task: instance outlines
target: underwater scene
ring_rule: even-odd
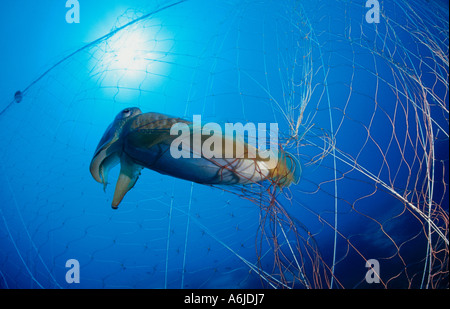
[[[202,0],[32,1],[4,1],[0,21],[2,38],[0,80],[0,289],[449,289],[449,9],[447,1],[419,0]]]

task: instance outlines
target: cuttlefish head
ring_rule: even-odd
[[[127,127],[127,124],[135,117],[143,113],[138,107],[124,109],[116,116],[114,120],[109,126],[103,135],[96,149],[90,164],[90,170],[91,174],[96,181],[103,184],[105,190],[107,185],[108,171],[120,162],[121,164],[121,173],[119,177],[113,201],[113,208],[117,208],[118,205],[127,191],[133,186],[138,176],[134,170],[130,172],[130,169],[136,169],[132,162],[122,154],[123,144],[122,136]],[[132,179],[125,180],[123,174],[128,174],[124,176]],[[135,176],[133,180],[133,175]]]

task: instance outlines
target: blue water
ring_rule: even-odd
[[[1,18],[0,134],[0,288],[342,288],[448,288],[448,21],[448,5],[439,1],[381,1],[380,24],[367,23],[365,1],[112,1],[80,2],[80,23],[66,23],[66,5],[49,1],[32,2],[24,0],[4,3]],[[297,228],[282,223],[282,214],[265,220],[268,192],[245,187],[217,188],[181,180],[146,169],[116,211],[110,207],[119,168],[112,169],[106,191],[89,174],[89,164],[102,134],[120,110],[134,105],[144,112],[157,112],[193,120],[192,115],[201,115],[205,122],[279,123],[280,141],[302,164],[302,180],[276,196],[279,207],[285,210]],[[370,284],[365,280],[367,259],[378,259],[381,281]],[[79,282],[71,283],[66,280],[70,258],[79,261]],[[281,263],[277,263],[276,252],[284,252]],[[18,90],[22,99],[13,99]]]

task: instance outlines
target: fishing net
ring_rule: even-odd
[[[188,1],[162,1],[144,9],[130,9],[118,17],[110,33],[62,57],[24,88],[2,97],[8,101],[0,114],[0,286],[6,288],[399,288],[448,288],[448,8],[435,1],[380,1],[380,23],[368,23],[364,1]],[[89,164],[102,134],[120,110],[134,105],[144,112],[157,112],[188,119],[201,114],[203,121],[228,122],[279,123],[279,146],[298,158],[303,170],[299,183],[282,190],[271,184],[227,187],[207,186],[169,177],[146,169],[117,210],[110,209],[114,186],[108,186],[104,192],[89,174]],[[74,258],[80,263],[80,284],[66,283],[67,261]],[[110,179],[117,179],[118,168],[111,170]]]

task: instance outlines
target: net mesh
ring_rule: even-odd
[[[63,57],[23,90],[0,113],[0,244],[0,286],[8,288],[230,288],[266,287],[271,288],[448,288],[448,9],[434,1],[381,1],[380,24],[367,23],[365,1],[162,1],[145,10],[128,10],[118,18],[110,33]],[[144,169],[138,182],[115,212],[110,207],[114,186],[103,189],[89,175],[89,163],[101,135],[118,112],[128,106],[137,106],[144,112],[158,112],[188,119],[199,113],[205,121],[234,122],[277,122],[280,128],[280,146],[296,156],[302,165],[301,182],[281,191],[270,185],[237,186],[227,188],[206,186],[169,177]],[[81,283],[73,286],[65,281],[67,259],[79,260]],[[377,259],[381,268],[371,276],[379,284],[368,284],[366,261]],[[113,169],[109,178],[117,180],[118,170]]]

